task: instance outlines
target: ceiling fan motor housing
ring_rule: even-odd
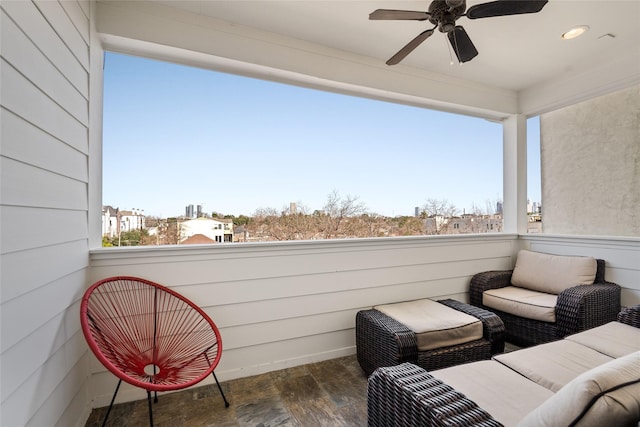
[[[466,0],[434,0],[430,5],[428,11],[430,15],[429,20],[432,24],[437,25],[440,32],[444,33],[448,33],[455,28],[455,22],[459,17],[463,15],[466,9]]]

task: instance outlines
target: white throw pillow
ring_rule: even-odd
[[[564,256],[521,250],[518,254],[511,280],[512,285],[524,288],[557,295],[567,288],[582,284],[593,284],[596,275],[597,265],[596,259],[592,257]]]
[[[560,389],[557,393],[528,414],[518,425],[518,427],[539,427],[572,426],[581,427],[626,426],[634,425],[640,421],[640,352],[636,352],[612,361],[583,373]]]

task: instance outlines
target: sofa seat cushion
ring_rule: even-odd
[[[429,372],[435,377],[462,393],[477,404],[505,426],[514,426],[527,414],[553,395],[551,391],[529,380],[501,364],[495,361],[486,360],[452,367]]]
[[[501,311],[521,317],[553,323],[556,321],[555,308],[557,301],[557,295],[545,293],[513,286],[508,286],[503,288],[491,289],[483,292],[483,305]]]
[[[423,351],[461,344],[483,338],[483,326],[480,320],[468,314],[461,312],[429,299],[421,299],[412,301],[374,306],[373,308],[400,322],[416,334],[417,346],[418,350]]]
[[[565,340],[561,340],[495,356],[494,359],[540,385],[552,391],[556,392],[579,375],[591,369],[609,362],[612,358],[575,342]]]
[[[611,322],[604,325],[594,328],[566,337],[565,339],[578,343],[611,357],[619,358],[640,350],[640,328],[618,322]]]
[[[594,257],[564,256],[521,250],[518,254],[511,279],[511,285],[547,293],[558,294],[570,287],[583,284],[594,284],[597,268],[597,262]]]
[[[523,427],[567,426],[572,425],[581,427],[620,426],[633,426],[640,422],[640,352],[635,352],[621,358],[616,359],[582,374],[577,377],[560,390],[556,394],[526,416],[519,425]]]

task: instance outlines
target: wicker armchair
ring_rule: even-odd
[[[432,370],[463,363],[484,359],[489,359],[492,355],[503,351],[505,342],[504,331],[504,326],[500,318],[492,312],[451,299],[437,301],[442,304],[478,318],[483,324],[483,338],[478,340],[452,346],[422,351],[418,351],[416,337],[413,331],[403,324],[381,312],[374,309],[359,311],[356,316],[356,326],[357,360],[364,371],[368,376],[379,367],[397,365],[408,361],[428,370]]]
[[[501,271],[488,271],[477,274],[472,277],[470,287],[470,301],[472,305],[489,310],[497,314],[505,324],[507,341],[520,346],[530,346],[560,339],[568,335],[598,326],[614,320],[621,309],[620,301],[621,289],[617,284],[605,281],[604,277],[605,267],[605,261],[598,258],[596,276],[593,285],[580,285],[569,288],[559,294],[555,310],[557,322],[553,323],[530,319],[497,310],[483,305],[483,292],[491,289],[502,288],[511,285],[511,278],[513,270]]]

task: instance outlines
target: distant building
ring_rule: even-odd
[[[113,237],[117,236],[118,224],[118,218],[119,210],[108,205],[102,207],[102,236]]]
[[[242,226],[235,227],[234,230],[233,241],[236,242],[245,242],[249,241],[249,231],[246,226]]]
[[[184,221],[180,223],[181,237],[180,243],[182,243],[193,236],[200,234],[218,243],[227,242],[232,242],[234,233],[233,228],[233,221],[230,219],[218,219],[198,218]]]
[[[139,210],[134,208],[133,210],[124,211],[120,211],[120,231],[122,232],[136,230],[141,230],[146,228],[144,210]]]
[[[146,226],[145,216],[143,210],[136,209],[128,210],[122,210],[108,205],[103,207],[102,212],[102,236],[115,237],[120,233],[135,230],[143,230]]]
[[[201,234],[196,234],[182,241],[181,242],[180,244],[210,244],[215,243],[217,242],[213,240],[208,237]]]
[[[194,205],[190,204],[185,207],[185,217],[188,218],[195,218],[194,211]]]

